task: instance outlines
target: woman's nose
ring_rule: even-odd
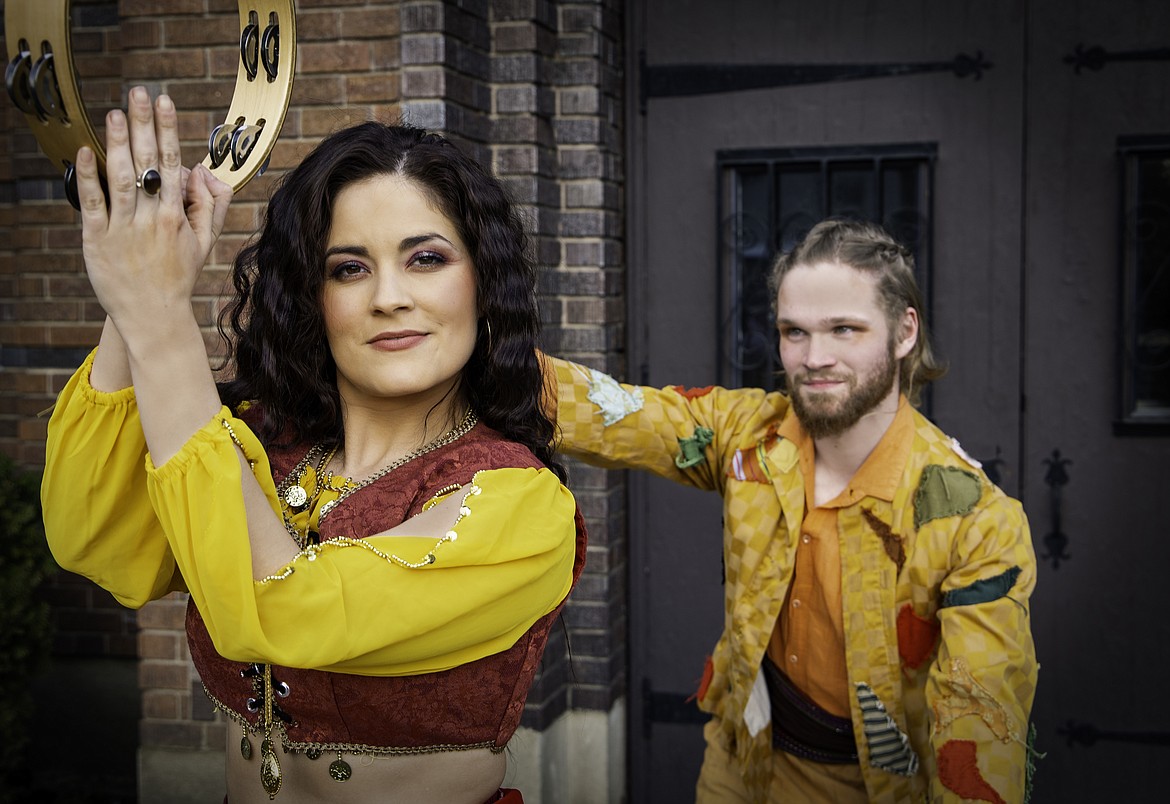
[[[414,304],[408,281],[401,271],[392,270],[379,270],[375,276],[374,289],[371,301],[371,307],[376,310],[384,312],[408,308]]]

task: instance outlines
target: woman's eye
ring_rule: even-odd
[[[434,268],[445,264],[446,260],[442,255],[435,252],[421,252],[412,258],[410,265],[422,268]]]
[[[357,262],[349,261],[341,263],[334,267],[330,274],[334,278],[343,279],[361,274],[365,270],[364,266]]]

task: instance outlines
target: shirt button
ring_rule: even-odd
[[[790,663],[794,664],[798,662],[798,658],[795,654],[791,654],[789,658]]]
[[[800,600],[798,599],[794,599],[791,604],[793,608],[798,608],[802,605]]]
[[[804,533],[803,535],[802,533],[802,541],[805,545],[806,544],[810,543],[811,539],[811,537],[808,533]]]

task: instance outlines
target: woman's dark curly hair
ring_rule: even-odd
[[[461,388],[482,422],[527,448],[563,478],[563,468],[552,458],[555,425],[541,409],[542,373],[536,354],[539,321],[535,289],[536,271],[523,225],[505,189],[495,177],[443,137],[413,127],[367,122],[331,134],[285,177],[273,193],[259,235],[240,251],[231,270],[236,299],[219,314],[219,329],[229,343],[226,366],[232,379],[219,385],[222,399],[229,407],[254,401],[264,413],[254,428],[264,444],[304,441],[343,442],[343,420],[334,362],[327,344],[321,300],[325,277],[324,255],[336,197],[349,185],[375,176],[396,175],[411,181],[452,221],[469,251],[476,275],[479,322],[476,346],[461,375]]]

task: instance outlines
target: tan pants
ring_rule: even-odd
[[[797,758],[782,751],[774,751],[772,777],[768,800],[772,804],[864,804],[868,801],[859,765],[842,765],[818,763]],[[696,804],[732,804],[739,802],[750,804],[751,800],[733,757],[723,749],[717,736],[718,719],[712,718],[703,729],[706,742],[705,756],[696,790]]]

